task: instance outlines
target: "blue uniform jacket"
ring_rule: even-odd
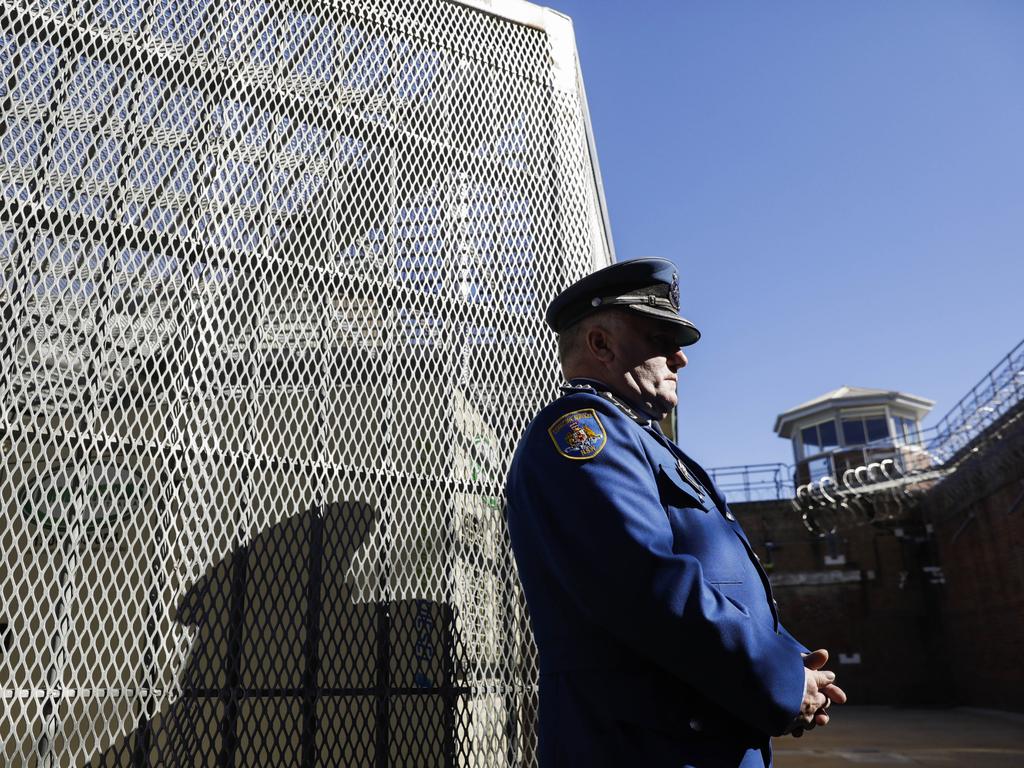
[[[771,764],[770,736],[784,731],[799,711],[804,688],[803,647],[780,626],[768,579],[740,526],[706,473],[663,435],[657,426],[586,380],[575,380],[564,396],[546,407],[529,425],[514,456],[507,482],[509,531],[539,651],[540,675],[539,759],[542,768],[561,766],[672,766],[762,766]]]

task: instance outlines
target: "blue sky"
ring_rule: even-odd
[[[776,413],[843,384],[905,390],[938,401],[926,426],[940,417],[1024,336],[1024,3],[1013,0],[795,1],[539,0],[573,18],[618,257],[665,256],[679,264],[684,312],[705,335],[689,352],[690,364],[680,380],[680,443],[707,466],[793,460],[789,445],[771,432]]]

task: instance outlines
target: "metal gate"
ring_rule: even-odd
[[[553,339],[540,321],[544,304],[559,288],[612,258],[571,26],[563,16],[516,0],[366,0],[330,3],[307,0],[0,0],[0,392],[3,457],[0,485],[0,764],[16,766],[533,765],[536,657],[503,524],[502,480],[520,429],[558,384]]]

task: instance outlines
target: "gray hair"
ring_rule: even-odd
[[[569,361],[579,348],[583,329],[585,325],[584,321],[579,321],[558,334],[557,339],[558,357],[559,363],[563,366]]]
[[[627,311],[617,307],[610,307],[589,315],[578,321],[564,330],[557,336],[558,359],[563,369],[584,347],[586,334],[594,325],[599,324],[612,331],[617,330],[628,315]]]

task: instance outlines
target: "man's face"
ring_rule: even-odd
[[[628,391],[629,396],[653,415],[661,419],[677,405],[677,372],[687,364],[687,358],[677,343],[671,326],[650,318],[621,311],[613,336],[616,364],[621,374],[620,382]]]

